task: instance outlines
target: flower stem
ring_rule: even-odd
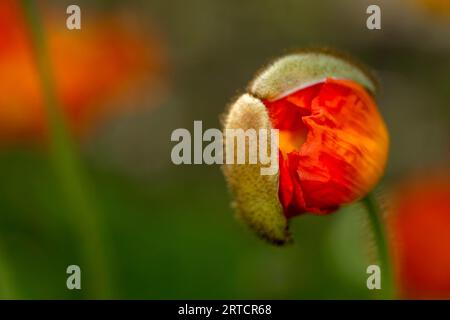
[[[18,298],[16,290],[14,286],[14,282],[11,275],[11,271],[10,266],[7,261],[5,254],[5,248],[1,242],[0,245],[0,299],[8,299],[10,300]]]
[[[367,210],[370,223],[374,238],[378,251],[378,259],[381,272],[381,283],[382,297],[385,299],[392,299],[394,291],[393,278],[389,252],[381,210],[376,198],[373,193],[369,193],[362,201]]]
[[[89,295],[95,298],[109,298],[111,294],[110,282],[108,271],[110,267],[107,263],[106,254],[100,229],[99,218],[90,198],[90,190],[85,180],[80,160],[77,155],[75,145],[70,134],[56,93],[51,65],[48,55],[44,29],[35,1],[31,0],[22,0],[22,6],[30,32],[35,54],[38,72],[42,88],[44,102],[46,110],[49,129],[50,151],[54,169],[61,186],[61,194],[67,204],[69,219],[73,232],[78,239],[83,255],[80,267],[87,280],[82,282],[87,284],[81,288],[86,288]]]

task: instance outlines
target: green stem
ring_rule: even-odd
[[[381,287],[384,299],[392,299],[394,294],[393,277],[387,240],[382,216],[382,212],[376,199],[373,193],[369,193],[363,200],[363,203],[366,207],[375,242],[378,250],[378,258],[381,271]]]
[[[5,249],[2,242],[0,245],[0,299],[7,299],[11,300],[17,298],[17,293],[14,286],[14,282],[12,278],[11,273],[10,267],[8,263],[6,263]]]
[[[32,38],[38,70],[42,88],[50,132],[51,154],[56,174],[61,184],[63,196],[67,203],[70,223],[82,249],[83,259],[84,264],[80,264],[82,274],[86,276],[88,281],[81,283],[87,283],[88,293],[94,298],[107,298],[111,295],[108,272],[109,266],[106,261],[105,251],[100,230],[99,218],[90,198],[90,192],[84,178],[80,160],[77,156],[75,145],[66,125],[61,106],[57,98],[51,65],[48,55],[44,29],[35,1],[31,0],[22,0],[22,5]]]

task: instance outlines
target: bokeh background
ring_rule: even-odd
[[[307,215],[294,219],[291,225],[296,244],[283,248],[273,247],[258,239],[233,217],[229,193],[219,167],[206,165],[176,166],[170,161],[171,132],[178,127],[193,130],[193,120],[202,120],[204,128],[220,128],[220,117],[231,100],[243,91],[255,72],[273,58],[296,49],[312,46],[326,46],[350,53],[372,68],[380,80],[379,108],[389,128],[391,140],[390,156],[385,176],[377,192],[385,208],[390,208],[390,201],[398,185],[407,184],[410,178],[426,180],[437,173],[442,179],[449,170],[450,68],[450,2],[444,0],[322,1],[275,0],[243,1],[178,0],[162,1],[77,1],[82,13],[82,31],[66,29],[66,8],[74,1],[37,1],[37,7],[42,17],[55,77],[57,95],[71,134],[78,165],[75,174],[84,176],[74,182],[89,199],[92,226],[83,232],[84,216],[77,213],[77,202],[70,204],[70,179],[60,179],[51,137],[28,27],[18,2],[6,0],[0,6],[0,203],[0,292],[2,298],[46,299],[51,298],[198,299],[287,299],[378,298],[366,286],[366,268],[375,252],[365,225],[365,212],[359,204],[348,206],[329,216],[318,217]],[[432,256],[429,269],[421,266],[421,271],[433,273],[442,285],[438,297],[450,297],[450,270],[433,270]],[[66,268],[72,264],[80,265],[82,272],[82,290],[68,290]],[[381,6],[382,30],[368,30],[366,8],[370,3]],[[100,274],[87,260],[86,249],[104,258],[100,273],[108,284],[103,291],[95,289]],[[436,255],[443,257],[441,263],[450,265],[450,239],[442,235]],[[442,233],[450,232],[450,220],[436,221]],[[450,198],[442,197],[441,210],[447,217]],[[427,237],[433,229],[432,224],[427,232],[417,231],[418,237]],[[419,246],[414,252],[419,256],[424,248]]]

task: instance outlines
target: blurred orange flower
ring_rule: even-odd
[[[74,134],[81,134],[99,119],[123,108],[117,108],[112,102],[123,97],[138,85],[146,85],[157,80],[163,69],[164,65],[161,44],[153,37],[144,37],[143,32],[136,32],[118,21],[112,16],[97,16],[96,20],[84,18],[81,30],[67,30],[65,23],[65,14],[56,19],[50,12],[44,12],[50,58],[53,68],[57,96],[64,109],[64,113]],[[5,0],[0,3],[0,142],[30,139],[39,139],[45,136],[47,126],[42,94],[30,37],[19,2],[12,0]]]
[[[448,0],[418,0],[420,5],[427,10],[437,15],[446,16],[450,16],[450,1]]]
[[[392,236],[391,244],[398,285],[401,297],[416,299],[450,299],[450,172],[435,176],[430,176],[418,178],[403,185],[397,190],[392,211],[388,218],[390,232]]]

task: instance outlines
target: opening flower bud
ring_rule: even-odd
[[[387,157],[389,140],[385,124],[377,109],[374,97],[376,85],[370,76],[358,66],[346,59],[326,51],[306,51],[289,55],[278,59],[259,74],[250,85],[249,92],[237,100],[231,107],[225,121],[225,128],[279,129],[278,172],[275,176],[261,176],[258,168],[262,164],[252,165],[225,164],[224,171],[234,197],[238,216],[260,235],[274,243],[284,243],[289,241],[288,218],[307,212],[320,215],[331,213],[341,206],[362,198],[374,187],[383,173]]]

